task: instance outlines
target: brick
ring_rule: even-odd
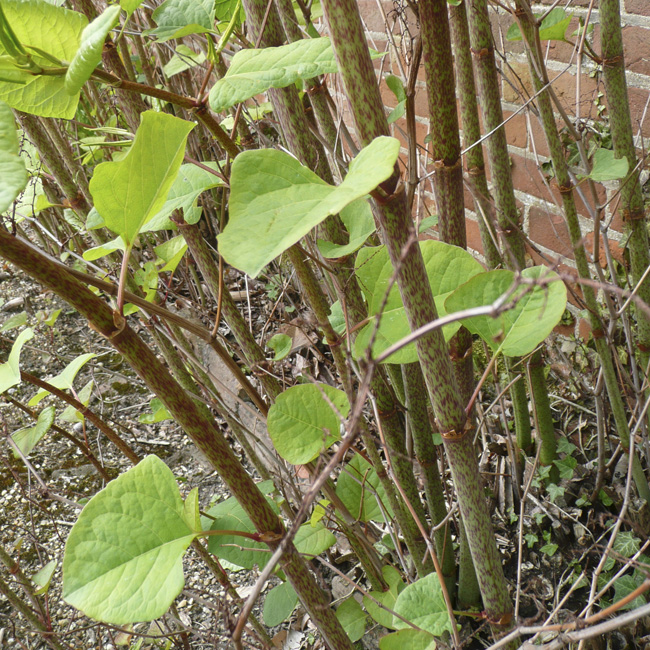
[[[626,12],[631,13],[637,14],[643,16],[650,16],[650,3],[646,0],[625,0],[625,8]]]
[[[532,241],[565,257],[570,259],[574,259],[573,251],[569,234],[564,217],[533,206],[529,212],[529,236]]]
[[[643,137],[650,137],[650,93],[648,90],[631,87],[628,87],[628,94],[634,134],[636,135],[640,128]]]
[[[626,266],[624,255],[624,249],[615,241],[609,239],[609,247],[613,258],[617,261]],[[604,248],[602,235],[599,235],[600,239],[598,263],[602,268],[606,268],[607,264],[606,254]],[[585,248],[591,257],[593,256],[594,250],[594,233],[589,233],[584,237],[585,243]]]
[[[622,29],[624,49],[624,57],[627,70],[641,74],[650,75],[650,29],[634,26],[629,26]]]
[[[478,223],[472,219],[466,219],[467,247],[478,252],[482,255],[484,251],[479,228]]]

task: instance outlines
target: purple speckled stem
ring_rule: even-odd
[[[4,230],[0,230],[0,256],[25,272],[40,284],[57,294],[87,319],[90,326],[105,337],[124,357],[138,375],[161,401],[185,432],[205,455],[218,472],[260,533],[275,533],[281,536],[284,532],[282,524],[235,455],[213,419],[207,419],[190,395],[183,390],[152,351],[126,323],[123,329],[116,328],[113,322],[113,313],[107,304],[61,267],[45,257],[29,245]],[[290,544],[287,551],[282,557],[280,564],[315,624],[332,650],[352,650],[352,645],[330,606],[329,600],[318,586],[294,545]],[[274,550],[277,543],[268,544]]]
[[[435,331],[417,341],[417,349],[430,398],[442,432],[457,495],[480,585],[487,616],[495,624],[508,624],[512,616],[512,605],[503,573],[486,504],[471,433],[466,430],[466,417],[460,400],[447,345],[440,331]],[[324,0],[323,5],[338,64],[345,86],[358,137],[363,145],[368,145],[375,137],[388,135],[388,128],[373,66],[369,56],[358,8],[354,0]],[[394,175],[381,186],[388,198],[375,206],[383,238],[394,266],[399,269],[398,284],[411,329],[415,329],[435,319],[437,315],[422,256],[419,250],[414,225],[407,207],[405,193],[401,186],[397,167]]]

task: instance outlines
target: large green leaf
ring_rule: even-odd
[[[7,104],[0,102],[0,177],[2,181],[0,185],[0,213],[4,212],[12,203],[18,195],[26,186],[28,179],[28,174],[24,162],[18,154],[19,150],[19,144],[15,126],[13,113]]]
[[[214,15],[215,15],[214,0],[167,0],[153,12],[152,17],[158,27],[145,33],[157,36],[159,41],[164,41],[174,38],[180,38],[192,34],[198,34],[213,31]]]
[[[360,639],[364,635],[366,624],[366,615],[363,611],[360,605],[353,597],[349,597],[340,604],[336,611],[336,616],[343,627],[350,640],[354,643]]]
[[[112,5],[83,29],[81,37],[81,44],[69,66],[65,78],[65,89],[71,95],[77,95],[101,61],[102,52],[105,40],[109,32],[118,22],[121,9],[120,5]]]
[[[209,101],[212,110],[219,112],[264,92],[270,88],[281,88],[286,87],[301,79],[308,79],[327,73],[337,73],[338,69],[329,38],[303,39],[284,46],[259,49],[241,49],[233,58],[227,74],[215,83],[210,92]]]
[[[566,307],[567,295],[566,287],[557,274],[542,266],[525,269],[522,273],[523,277],[530,280],[544,279],[544,286],[536,285],[532,287],[526,284],[519,287],[509,301],[517,300],[516,306],[496,318],[485,316],[474,317],[463,320],[463,324],[472,332],[479,335],[495,350],[500,347],[503,354],[507,356],[523,356],[533,351],[550,333],[559,321]],[[514,272],[506,270],[497,270],[474,277],[447,298],[445,305],[449,313],[461,310],[491,304],[511,288],[515,279]]]
[[[336,187],[329,185],[291,156],[283,152],[271,149],[242,152],[234,161],[231,176],[230,215],[229,223],[218,238],[220,252],[228,263],[254,277],[268,264],[330,215],[338,213],[351,203],[365,196],[391,175],[399,152],[399,141],[393,138],[379,137],[361,151],[350,164],[349,171],[342,183]]]
[[[265,566],[270,556],[268,545],[237,535],[211,535],[208,539],[208,548],[211,553],[232,564],[247,569],[251,569],[257,564],[261,568]],[[216,531],[225,530],[232,530],[255,534],[256,530],[252,522],[242,507],[234,497],[230,497],[210,508],[202,522],[204,529]],[[258,488],[264,495],[272,490],[273,486],[271,482],[258,483]],[[268,503],[275,512],[279,513],[278,507],[270,497],[266,496]]]
[[[373,356],[376,356],[409,334],[411,330],[396,283],[393,283],[386,301],[386,294],[395,273],[385,246],[363,248],[357,255],[355,272],[368,302],[368,311],[370,316],[375,316],[383,310],[379,323],[379,327],[373,347]],[[424,260],[429,281],[439,315],[445,315],[445,300],[450,293],[472,277],[483,272],[483,267],[470,253],[456,246],[433,240],[429,240],[419,243]],[[354,352],[357,357],[363,357],[377,326],[377,319],[373,319],[356,336]],[[415,345],[411,344],[390,357],[388,361],[392,363],[410,363],[418,360]],[[442,329],[446,339],[451,338],[459,328],[460,324],[451,324]]]
[[[339,258],[348,255],[352,253],[362,246],[368,237],[375,232],[375,224],[373,215],[369,203],[364,199],[359,199],[344,208],[340,213],[340,217],[349,234],[349,240],[348,244],[342,245],[337,245],[325,240],[318,240],[317,244],[323,257],[328,258]]]
[[[270,627],[274,627],[285,621],[291,614],[298,603],[298,596],[290,583],[285,582],[276,586],[270,590],[265,599],[263,609],[263,619],[266,626]]]
[[[290,388],[280,394],[269,410],[267,421],[268,432],[277,451],[283,459],[293,464],[304,464],[311,461],[340,438],[340,421],[339,416],[324,398],[323,393],[338,410],[342,417],[346,417],[350,407],[347,398],[343,392],[325,384],[302,384]]]
[[[21,350],[24,343],[33,338],[34,334],[32,328],[27,328],[20,333],[16,339],[13,345],[7,362],[0,364],[0,394],[15,385],[19,384],[21,380],[19,363]]]
[[[188,134],[194,128],[194,124],[165,113],[147,111],[142,114],[141,123],[128,154],[118,162],[105,162],[97,166],[90,184],[90,189],[97,210],[104,219],[107,228],[123,238],[127,246],[131,245],[142,226],[161,210],[182,163]]]
[[[428,632],[421,630],[416,630],[411,628],[407,628],[381,637],[379,644],[379,650],[435,650],[437,646],[435,638]],[[451,0],[448,0],[451,5]]]
[[[539,30],[539,36],[542,41],[549,40],[566,41],[565,34],[571,20],[572,16],[565,11],[562,7],[556,7],[547,14],[541,24]],[[521,41],[523,38],[519,26],[515,21],[509,28],[506,37],[508,41]],[[534,17],[539,18],[539,13]]]
[[[614,151],[602,148],[600,148],[593,154],[593,166],[589,177],[596,182],[601,182],[625,178],[628,172],[629,164],[627,158],[616,158]]]
[[[199,532],[187,525],[183,502],[171,470],[156,456],[148,456],[135,467],[110,483],[86,505],[72,529],[66,543],[63,565],[63,599],[92,618],[117,625],[155,619],[165,613],[184,585],[182,558],[185,551]]]
[[[62,61],[72,61],[81,41],[81,34],[88,22],[82,14],[58,7],[44,0],[2,0],[2,7],[6,18],[18,39],[35,63],[43,67],[53,67],[54,63],[30,48],[37,48]],[[0,99],[13,108],[40,116],[70,119],[74,117],[79,98],[79,94],[71,95],[66,92],[64,76],[31,75],[27,78],[20,78],[25,83],[12,83],[6,80],[8,75],[0,74]],[[0,56],[7,53],[0,43]]]
[[[442,592],[439,579],[436,573],[432,573],[406,587],[399,595],[395,603],[395,612],[420,628],[435,636],[440,636],[446,631],[452,632],[452,625]],[[393,624],[396,629],[403,629],[410,626],[398,617],[394,617]]]
[[[361,455],[355,455],[341,472],[336,485],[336,493],[353,516],[363,522],[373,521],[384,522],[384,517],[377,499],[380,499],[385,511],[392,516],[392,511],[387,499],[385,491],[376,472],[368,462]]]
[[[379,591],[370,591],[369,596],[364,596],[363,601],[365,608],[373,619],[381,625],[389,629],[395,629],[393,621],[394,617],[393,612],[395,607],[395,603],[399,595],[406,587],[398,570],[391,566],[384,566],[382,569],[382,574],[389,587],[387,591],[383,592]],[[375,600],[381,602],[382,607],[375,602]]]
[[[42,410],[39,414],[36,424],[32,427],[21,429],[12,433],[12,439],[24,456],[28,456],[41,439],[46,435],[54,421],[55,413],[55,408],[51,406]]]
[[[187,223],[195,223],[192,217],[192,209],[201,193],[211,188],[224,185],[222,179],[215,175],[193,164],[182,164],[170,189],[164,204],[158,213],[151,218],[140,231],[144,232],[175,228],[169,217],[176,209],[182,209]],[[209,168],[218,169],[217,163],[205,163]]]
[[[304,523],[298,530],[294,539],[294,544],[298,552],[306,556],[310,559],[319,555],[336,543],[336,537],[321,523],[312,524],[310,523]]]

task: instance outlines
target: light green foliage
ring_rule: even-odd
[[[168,217],[177,209],[183,210],[185,222],[192,224],[198,222],[201,213],[196,208],[196,202],[201,193],[212,188],[224,185],[222,179],[210,172],[193,164],[188,164],[181,165],[161,208],[144,226],[141,230],[143,232],[156,231],[164,229],[171,229],[176,227]],[[218,170],[217,163],[204,163],[208,168]]]
[[[545,267],[540,266],[525,269],[522,273],[523,277],[530,280],[544,279],[546,285],[523,285],[518,287],[508,301],[516,301],[516,305],[496,318],[481,316],[464,319],[463,323],[471,332],[479,335],[495,350],[500,348],[502,353],[507,356],[523,356],[528,354],[547,337],[561,318],[566,306],[567,292],[564,283],[559,280],[559,276]],[[446,301],[445,306],[449,313],[475,307],[491,304],[512,288],[515,278],[514,272],[506,270],[495,270],[475,277],[455,291]]]
[[[50,583],[58,564],[57,560],[52,560],[45,565],[45,566],[32,576],[32,580],[37,587],[35,591],[35,595],[41,595],[45,593],[49,590]]]
[[[111,30],[118,22],[121,9],[119,5],[112,5],[83,29],[81,37],[81,44],[69,66],[65,78],[65,88],[69,95],[77,95],[101,61],[102,50],[107,36]]]
[[[216,112],[221,112],[269,89],[286,87],[302,79],[308,79],[327,73],[335,73],[338,69],[329,38],[303,39],[285,46],[260,49],[243,49],[235,55],[225,76],[214,84],[210,92],[209,101],[211,108]]]
[[[336,537],[320,523],[313,524],[307,522],[300,527],[294,539],[294,544],[298,552],[306,556],[309,560],[319,555],[336,543]]]
[[[19,144],[12,111],[6,103],[0,101],[0,177],[2,181],[0,185],[0,213],[4,212],[12,203],[18,195],[25,187],[28,181],[28,174],[24,162],[19,155]],[[3,85],[0,81],[0,90]]]
[[[567,13],[562,7],[556,7],[547,14],[541,24],[539,30],[539,34],[540,40],[545,41],[553,40],[562,41],[566,41],[565,34],[567,29],[571,21],[572,15]],[[508,30],[506,37],[508,41],[519,41],[524,40],[518,24],[515,21]],[[536,18],[540,18],[540,15],[535,15]]]
[[[298,603],[298,596],[289,582],[284,582],[270,590],[265,599],[263,610],[263,619],[265,624],[269,627],[275,627],[287,619],[291,614]]]
[[[154,424],[163,421],[172,419],[172,417],[161,401],[157,398],[153,398],[150,403],[151,413],[144,413],[139,416],[139,422],[147,424]]]
[[[435,636],[440,636],[446,631],[452,632],[452,624],[447,610],[439,580],[436,574],[432,573],[406,587],[399,595],[395,604],[395,611],[409,621]],[[396,629],[402,629],[409,626],[399,618],[394,617],[393,624]]]
[[[215,13],[213,0],[167,0],[153,12],[152,17],[158,27],[145,33],[156,36],[159,41],[165,41],[171,39],[178,39],[191,34],[199,34],[213,31],[213,25]]]
[[[122,251],[126,250],[126,246],[121,236],[118,236],[112,240],[100,245],[86,249],[82,255],[85,260],[92,261],[106,256],[116,251]]]
[[[392,517],[392,510],[388,502],[385,491],[379,480],[376,472],[368,462],[360,455],[355,455],[341,472],[337,481],[336,492],[339,497],[346,507],[354,517],[363,522],[373,521],[384,522],[384,517],[377,499],[380,499],[384,510]]]
[[[176,51],[172,58],[163,66],[163,71],[168,78],[183,71],[194,67],[203,63],[206,59],[205,55],[201,52],[195,52],[185,45],[181,44],[176,48]]]
[[[373,348],[373,356],[376,356],[410,333],[410,328],[397,285],[393,283],[382,313],[382,308],[389,285],[394,276],[394,271],[385,246],[369,247],[362,249],[357,256],[355,268],[357,277],[368,302],[368,310],[370,317],[381,313],[379,328]],[[483,272],[483,267],[466,251],[458,247],[438,241],[429,240],[420,243],[429,281],[439,314],[445,315],[444,301],[451,292],[475,275]],[[355,342],[354,352],[358,358],[364,355],[377,324],[377,319],[373,319],[359,333]],[[417,361],[415,345],[411,344],[391,356],[388,361],[392,363],[409,363]],[[453,324],[442,329],[447,340],[459,329],[460,324]]]
[[[339,215],[349,234],[349,243],[345,245],[337,245],[325,240],[318,240],[317,244],[322,255],[326,258],[339,258],[351,254],[362,246],[368,237],[374,233],[376,229],[373,215],[369,203],[364,199],[359,199],[344,208]]]
[[[359,640],[364,634],[366,626],[366,615],[363,611],[360,605],[353,597],[349,597],[340,604],[336,611],[336,616],[350,639],[353,643]]]
[[[158,256],[157,262],[161,261],[165,263],[159,272],[173,272],[181,261],[188,247],[182,235],[178,235],[155,247],[154,250]],[[158,271],[156,274],[156,286],[157,280]]]
[[[392,174],[399,151],[399,141],[393,138],[379,137],[361,151],[350,164],[347,176],[339,186],[330,186],[288,154],[272,149],[242,152],[234,161],[231,174],[230,221],[218,239],[220,252],[228,263],[254,277],[272,260],[298,241],[330,215],[337,214],[348,205],[366,195]]]
[[[27,313],[23,311],[18,313],[11,316],[5,320],[0,328],[0,332],[5,332],[18,327],[22,327],[24,325],[28,322],[28,318]]]
[[[120,5],[130,16],[143,2],[143,0],[120,0]]]
[[[267,421],[268,431],[274,446],[283,459],[293,464],[304,464],[310,462],[340,438],[341,417],[346,417],[350,407],[345,394],[341,391],[325,384],[302,384],[290,388],[283,392],[269,410]],[[333,410],[323,395],[336,407],[341,416]]]
[[[69,423],[83,422],[85,418],[82,412],[78,411],[74,406],[69,405],[58,418],[60,422]],[[85,406],[89,404],[94,384],[94,380],[91,379],[76,395],[76,399]]]
[[[597,182],[602,182],[621,179],[626,177],[629,169],[629,164],[627,158],[616,158],[614,151],[604,148],[600,148],[595,151],[592,160],[592,170],[588,177]]]
[[[399,572],[393,566],[384,566],[382,569],[382,574],[389,587],[388,591],[383,592],[379,591],[370,591],[369,596],[364,596],[363,601],[364,606],[371,617],[379,624],[389,629],[395,629],[394,621],[394,617],[391,610],[394,610],[396,601],[399,595],[406,587]],[[379,606],[375,600],[380,602],[386,609]]]
[[[198,533],[188,522],[183,503],[173,474],[157,456],[148,456],[135,467],[113,481],[90,500],[81,513],[67,540],[63,565],[63,597],[70,604],[95,619],[117,625],[155,619],[165,613],[184,585],[181,557]]]
[[[267,341],[267,347],[274,351],[275,355],[273,361],[279,361],[285,358],[290,353],[292,345],[292,338],[285,334],[276,334]]]
[[[247,569],[251,569],[257,564],[261,568],[265,565],[269,557],[268,547],[266,545],[241,536],[233,535],[211,535],[208,539],[208,548],[210,552],[234,565]],[[209,509],[207,513],[210,516],[203,519],[202,524],[204,529],[213,530],[233,530],[251,533],[256,532],[253,523],[234,497],[230,497]],[[259,489],[265,494],[272,489],[272,484],[268,482],[258,484]],[[266,499],[275,512],[279,512],[276,504],[268,495]]]
[[[380,639],[379,646],[379,650],[435,650],[437,646],[435,638],[429,632],[407,628],[390,634],[385,636]]]
[[[67,365],[65,369],[56,376],[46,381],[54,387],[63,390],[72,390],[74,379],[82,367],[91,359],[97,356],[95,353],[86,353],[77,357]],[[47,396],[49,392],[45,390],[40,390],[29,400],[28,405],[33,406],[37,405],[41,400]]]
[[[24,456],[28,456],[41,439],[46,435],[54,421],[55,413],[55,408],[51,406],[42,410],[39,414],[35,426],[21,429],[13,433],[11,437],[18,448]],[[14,455],[18,457],[17,453],[14,449]]]
[[[2,0],[2,8],[6,18],[18,40],[28,54],[33,65],[44,67],[55,67],[53,61],[41,55],[38,50],[44,51],[54,59],[64,62],[72,61],[80,44],[82,31],[89,22],[82,14],[58,7],[44,0]],[[41,116],[71,119],[75,116],[79,94],[71,95],[65,91],[65,76],[53,76],[31,75],[19,72],[14,66],[16,84],[8,81],[9,64],[2,66],[0,73],[0,99],[13,108]],[[0,56],[11,54],[0,44]]]
[[[13,345],[7,362],[0,364],[0,393],[4,392],[13,386],[20,383],[20,370],[19,365],[21,349],[26,342],[33,338],[34,334],[32,328],[27,328],[18,335]]]
[[[404,116],[407,98],[406,95],[406,91],[400,79],[394,75],[388,75],[385,80],[388,87],[393,93],[397,99],[398,103],[388,116],[387,120],[388,120],[389,125]]]
[[[107,228],[123,238],[127,246],[131,246],[142,226],[161,210],[181,165],[189,132],[194,128],[194,124],[167,114],[147,111],[142,114],[141,123],[132,146],[125,158],[118,162],[105,162],[97,166],[90,184],[90,189],[97,210],[104,220]]]

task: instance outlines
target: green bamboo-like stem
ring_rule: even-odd
[[[518,449],[529,454],[532,450],[532,432],[525,383],[517,376],[520,372],[516,369],[521,366],[521,360],[506,358],[505,363],[510,381],[515,380],[510,387],[510,393],[513,410],[513,415],[517,445]]]
[[[550,404],[544,371],[544,366],[541,356],[537,355],[529,361],[527,369],[531,395],[534,394],[538,397],[533,401],[534,418],[541,448],[539,456],[539,462],[541,466],[552,466],[551,481],[557,483],[558,477],[556,468],[554,468],[553,463],[557,456],[557,446],[555,436],[554,423],[552,418],[548,419],[551,413]]]
[[[640,174],[634,142],[625,71],[619,0],[600,0],[599,10],[601,33],[603,74],[615,157],[628,159],[630,173],[619,182],[620,197],[619,212],[622,216],[626,231],[632,280],[635,285],[641,282],[637,289],[637,295],[650,305],[650,278],[640,280],[650,264],[650,250],[646,212],[640,180]],[[646,367],[650,349],[650,320],[642,310],[636,310],[638,346],[641,353],[642,367]]]
[[[458,5],[449,5],[450,27],[454,52],[454,61],[456,76],[456,83],[463,134],[463,146],[466,150],[480,140],[481,136],[473,68],[470,46],[469,28],[467,23],[466,0],[462,0]],[[478,215],[478,223],[485,259],[490,269],[496,268],[503,262],[491,233],[493,209],[485,173],[485,166],[482,145],[475,145],[466,153],[466,170],[472,185]]]
[[[43,162],[52,175],[56,180],[71,208],[83,216],[88,214],[90,207],[59,152],[47,133],[41,126],[37,117],[30,114],[15,111],[17,118],[29,141],[36,147]]]
[[[573,193],[573,187],[556,123],[550,98],[538,71],[542,69],[543,57],[540,51],[536,22],[529,7],[520,0],[516,0],[520,27],[526,43],[529,63],[529,69],[534,89],[538,95],[537,104],[554,168],[556,180],[561,193],[564,213],[573,249],[576,266],[580,277],[590,280],[591,278]],[[589,318],[597,352],[599,356],[609,399],[621,444],[627,454],[630,450],[630,433],[624,405],[612,356],[599,315],[598,305],[595,293],[591,286],[583,285],[582,293],[589,312]],[[638,457],[635,451],[633,458],[633,477],[640,496],[650,503],[650,489]]]
[[[29,245],[5,231],[0,231],[0,256],[17,266],[42,285],[47,287],[80,312],[94,329],[105,337],[123,356],[149,388],[161,401],[186,433],[206,456],[218,472],[260,533],[273,533],[281,537],[284,533],[283,526],[251,478],[237,459],[213,419],[206,420],[192,398],[179,386],[156,356],[125,322],[123,329],[116,328],[113,322],[113,313],[108,305],[70,275],[64,268],[44,257]],[[330,606],[328,600],[313,578],[293,544],[289,544],[280,561],[281,566],[316,626],[332,649],[352,650],[352,645]],[[279,541],[268,544],[273,549],[277,548]]]
[[[9,584],[0,576],[0,592],[7,600],[11,607],[25,618],[34,629],[42,638],[44,642],[54,650],[69,650],[70,646],[64,645],[60,642],[24,601],[12,589]]]
[[[447,515],[447,511],[441,478],[439,472],[436,448],[432,443],[433,434],[427,410],[428,396],[422,372],[418,362],[402,365],[406,401],[415,457],[420,468],[428,509],[432,523],[437,526]],[[435,536],[436,549],[449,594],[452,598],[455,592],[456,570],[450,527],[448,525],[436,531]]]
[[[504,250],[502,255],[510,268],[525,268],[525,250],[520,231],[520,213],[515,200],[511,171],[501,105],[500,88],[495,62],[494,48],[487,8],[487,0],[467,0],[468,4],[467,16],[468,20],[471,52],[474,56],[475,69],[485,132],[493,132],[486,142],[486,148],[491,171],[499,232]]]
[[[508,625],[512,617],[512,607],[485,501],[471,432],[466,429],[466,417],[460,400],[448,350],[441,332],[436,330],[417,340],[416,345],[430,398],[441,429],[446,450],[479,581],[488,619],[496,625]],[[325,0],[323,4],[331,38],[358,135],[363,145],[369,144],[375,137],[388,135],[388,125],[382,109],[382,103],[358,10],[354,0]],[[375,202],[376,213],[392,263],[399,271],[397,281],[411,329],[415,329],[436,319],[437,315],[423,259],[418,246],[414,225],[408,211],[405,194],[399,186],[399,175],[397,167],[395,174],[381,186],[387,197],[381,203]]]
[[[218,267],[210,250],[198,226],[176,221],[177,225],[187,244],[194,259],[202,274],[208,288],[215,300],[221,302],[221,312],[228,326],[232,332],[245,357],[246,362],[261,383],[269,397],[272,401],[282,392],[282,388],[276,379],[262,369],[267,365],[265,353],[255,339],[234,302],[228,290],[220,283]]]

